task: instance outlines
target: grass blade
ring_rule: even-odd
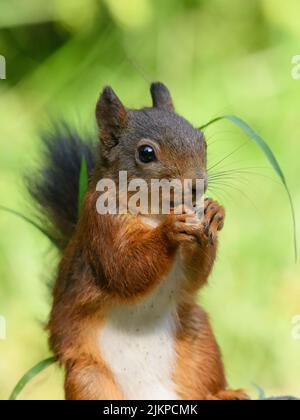
[[[258,393],[258,400],[266,400],[266,396],[265,392],[259,385],[255,384],[251,385],[255,388]]]
[[[295,259],[297,263],[298,257],[298,251],[296,231],[296,218],[294,205],[291,193],[288,186],[285,176],[273,152],[269,146],[260,135],[253,130],[247,123],[240,118],[236,116],[232,115],[226,115],[221,117],[217,117],[201,127],[199,128],[202,130],[213,124],[222,120],[227,120],[231,122],[237,126],[259,147],[263,152],[281,181],[287,193],[292,215],[293,226],[294,244]]]
[[[9,398],[9,400],[16,400],[22,391],[29,382],[35,377],[47,368],[52,365],[57,361],[55,357],[52,357],[47,359],[40,362],[32,368],[23,376],[14,389],[12,393]]]
[[[56,246],[57,246],[57,244],[55,240],[48,232],[35,222],[27,217],[16,211],[0,205],[0,210],[4,211],[18,217],[19,218],[28,223],[34,227],[38,230],[46,237]]]
[[[88,187],[88,173],[86,160],[83,158],[82,160],[80,173],[79,184],[79,188],[78,207],[78,216],[80,216],[83,205],[84,199],[84,197],[87,191]]]

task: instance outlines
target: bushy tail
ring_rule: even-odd
[[[42,137],[43,154],[39,170],[35,173],[27,177],[27,187],[30,194],[33,199],[38,206],[38,216],[44,231],[46,230],[53,241],[60,249],[64,249],[73,233],[78,220],[79,208],[79,182],[82,163],[84,158],[86,163],[89,177],[95,167],[96,155],[96,143],[90,139],[82,140],[78,133],[65,125],[54,128],[53,133],[44,135]]]

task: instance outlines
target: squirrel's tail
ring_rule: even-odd
[[[52,134],[47,134],[42,136],[43,158],[38,172],[28,176],[26,181],[28,190],[35,203],[38,205],[39,219],[42,224],[43,230],[47,232],[59,249],[64,249],[72,235],[78,220],[79,208],[79,181],[83,159],[85,160],[89,176],[95,167],[96,144],[90,139],[83,141],[77,132],[64,125],[55,128]]]

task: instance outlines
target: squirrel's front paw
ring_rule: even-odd
[[[165,221],[162,226],[163,226],[165,230],[170,241],[174,243],[178,244],[186,242],[192,242],[197,240],[196,225],[197,221],[196,218],[195,213],[188,208],[184,206],[179,206],[173,214],[168,215]]]
[[[185,213],[180,215],[173,215],[174,229],[174,235],[179,242],[192,241],[197,242],[201,245],[214,245],[216,241],[218,231],[222,229],[224,225],[225,215],[225,208],[211,199],[206,199],[205,202],[203,219],[202,217],[201,221],[195,213],[185,209]]]
[[[204,216],[202,220],[202,223],[204,227],[204,236],[209,243],[213,245],[216,240],[218,231],[222,230],[224,226],[225,216],[225,211],[224,207],[217,202],[210,198],[205,199]]]

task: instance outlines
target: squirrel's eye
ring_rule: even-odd
[[[156,159],[156,155],[154,150],[152,146],[147,145],[143,145],[138,149],[138,153],[139,159],[142,163],[150,163],[155,161]]]

